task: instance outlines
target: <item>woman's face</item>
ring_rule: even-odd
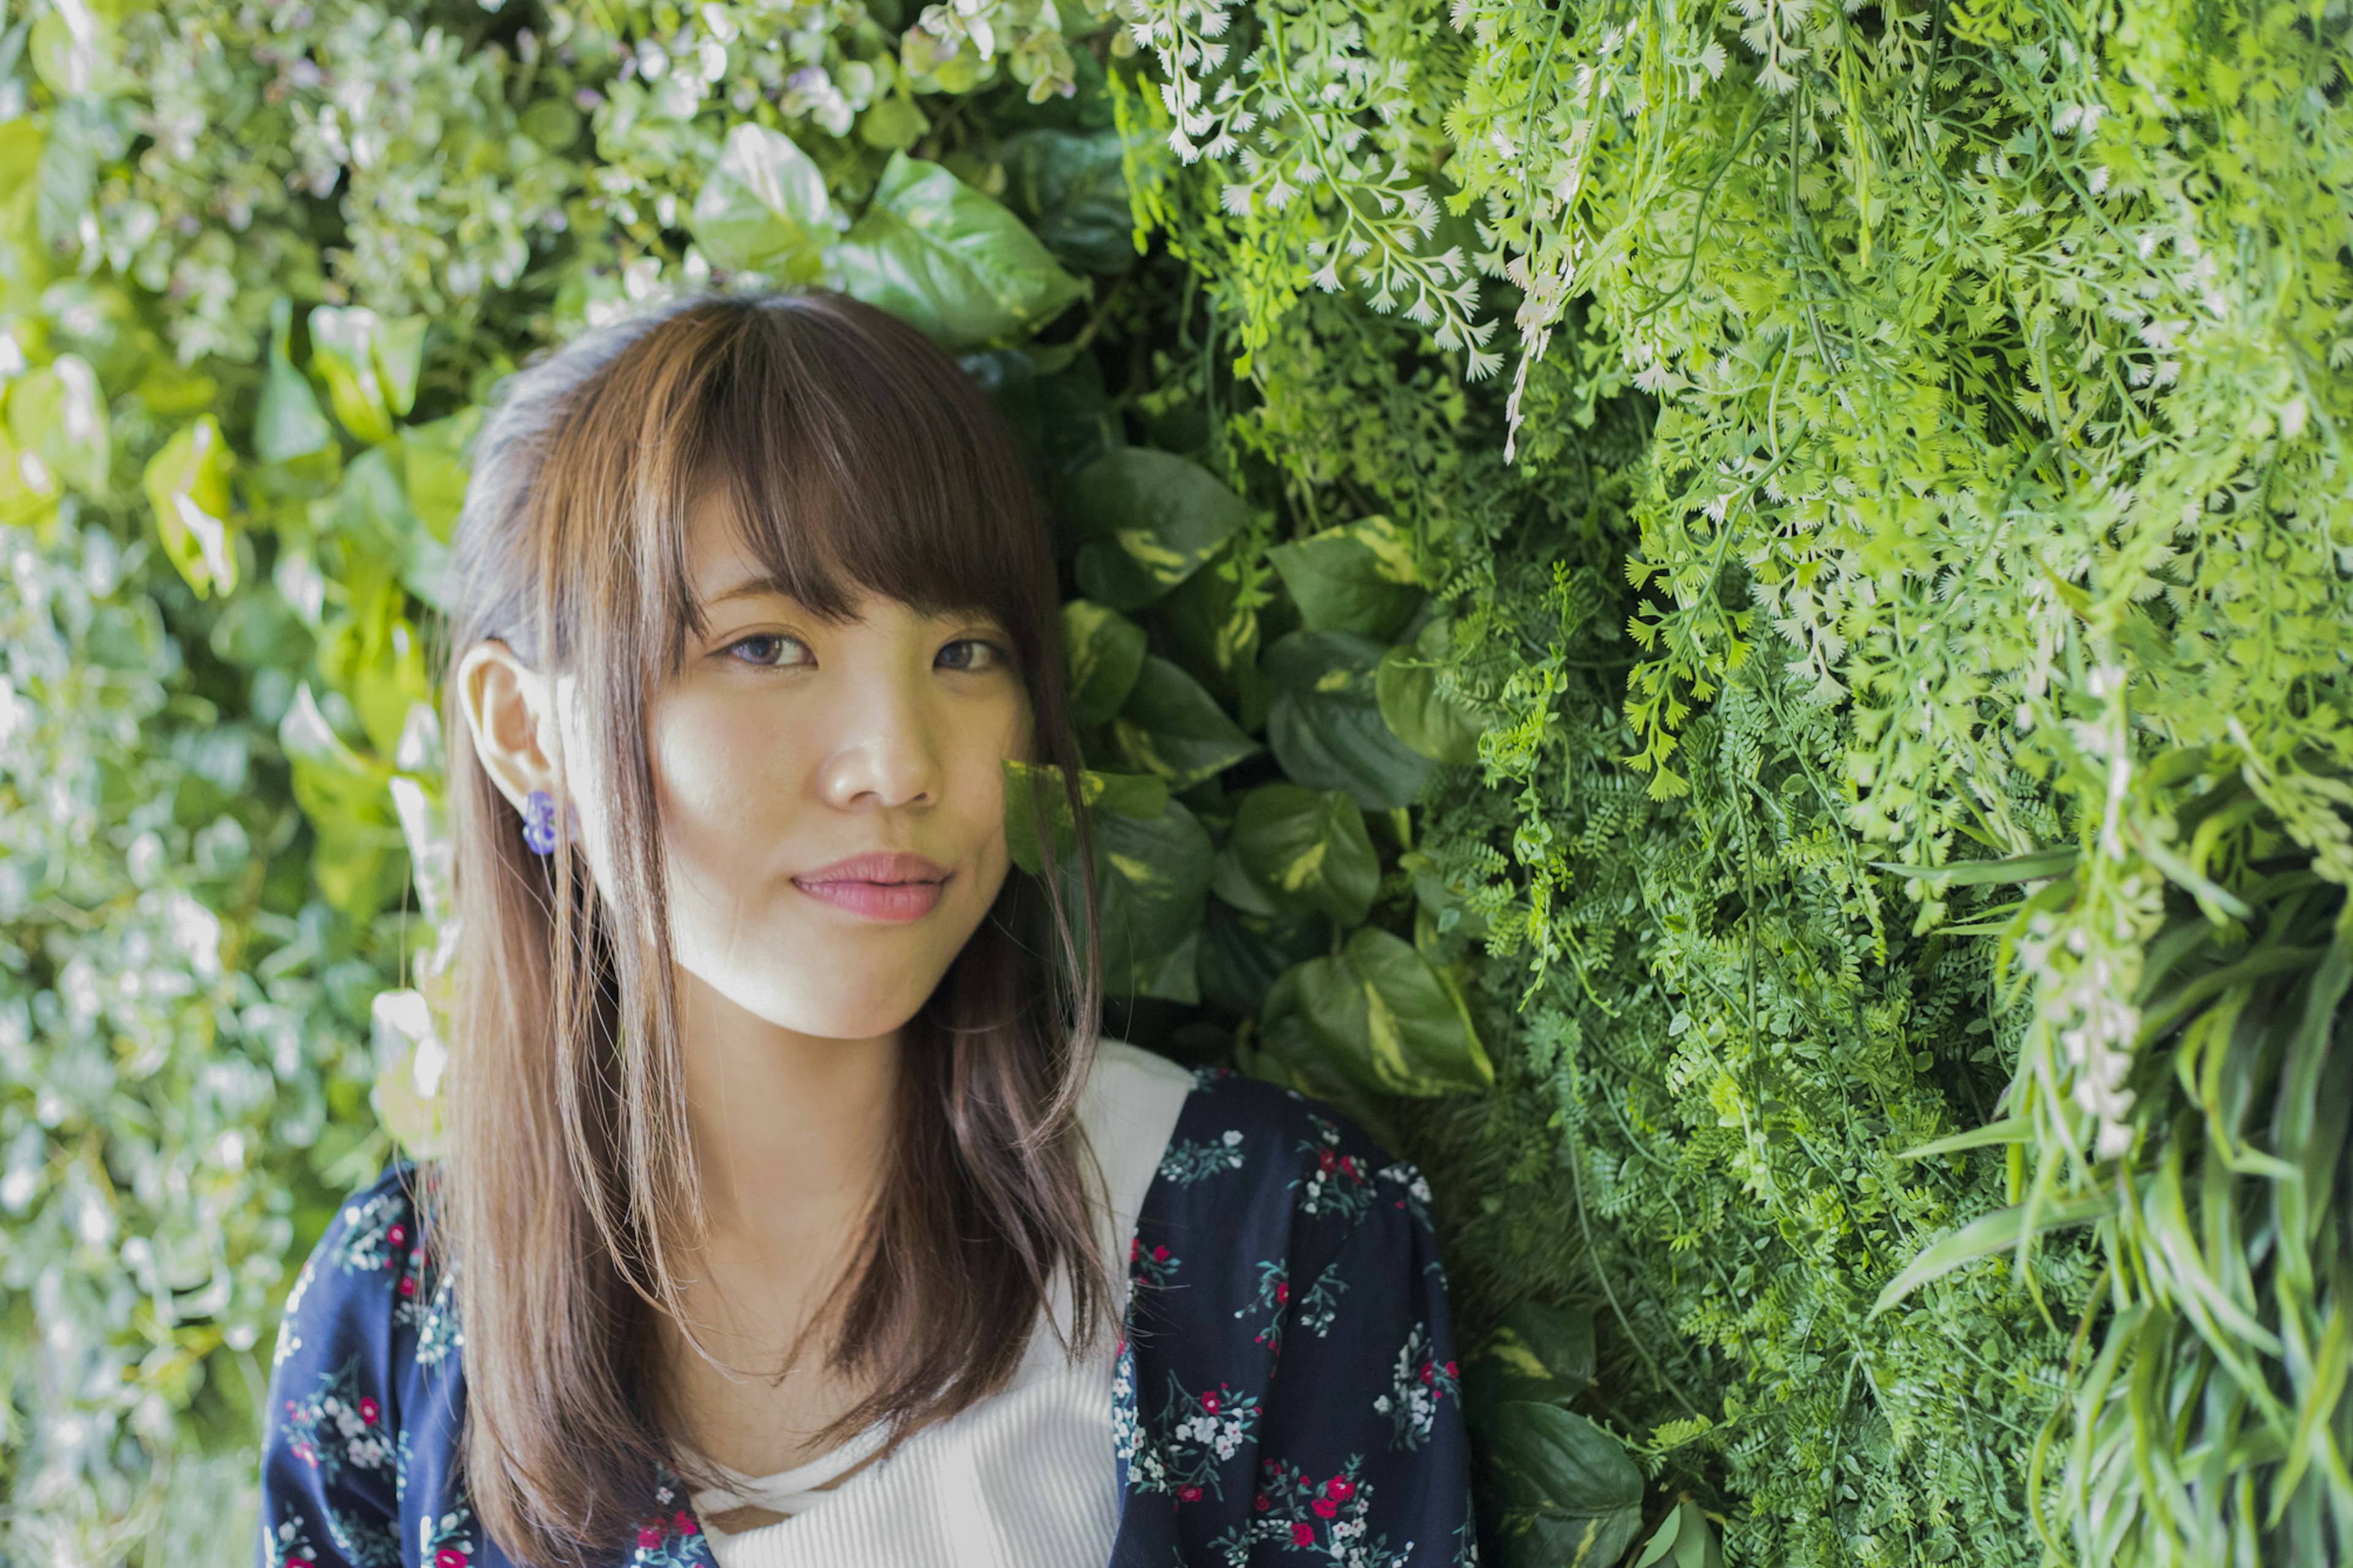
[[[704,636],[690,638],[679,677],[657,695],[649,716],[649,745],[666,849],[672,947],[683,984],[700,983],[753,1016],[799,1033],[828,1038],[871,1038],[897,1029],[921,1008],[996,900],[1010,866],[1004,835],[1002,761],[1029,756],[1032,714],[1006,629],[983,613],[924,616],[896,600],[863,595],[848,624],[828,624],[773,587],[738,538],[722,499],[691,510],[687,569],[709,620]],[[582,835],[600,882],[610,887],[603,802],[578,797]]]

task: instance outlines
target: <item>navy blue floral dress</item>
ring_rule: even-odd
[[[1200,1068],[1143,1205],[1129,1265],[1134,1286],[1112,1389],[1122,1501],[1113,1568],[1219,1568],[1327,1563],[1348,1568],[1468,1568],[1476,1563],[1466,1447],[1445,1289],[1423,1178],[1320,1100],[1221,1068]],[[453,1473],[465,1399],[458,1269],[438,1267],[419,1232],[404,1163],[345,1205],[307,1262],[290,1298],[275,1355],[263,1464],[260,1563],[266,1568],[501,1568],[512,1561],[484,1536]],[[713,1561],[675,1477],[649,1477],[635,1542],[616,1552],[614,1568],[707,1568]]]

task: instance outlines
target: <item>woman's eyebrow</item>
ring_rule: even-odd
[[[702,600],[707,606],[742,598],[772,596],[788,598],[794,597],[777,579],[764,574],[744,579],[726,589]]]

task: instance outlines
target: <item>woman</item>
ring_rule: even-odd
[[[394,1170],[340,1211],[296,1282],[277,1350],[262,1474],[265,1564],[988,1564],[1036,1568],[1330,1561],[1383,1568],[1474,1561],[1447,1307],[1420,1177],[1315,1100],[1098,1037],[1093,912],[1008,865],[1003,764],[1053,764],[1080,821],[1050,539],[1007,430],[959,367],[912,327],[837,295],[691,298],[590,333],[510,380],[479,441],[458,543],[460,587],[446,679],[461,931],[445,1158]]]

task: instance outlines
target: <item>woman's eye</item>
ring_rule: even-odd
[[[968,672],[979,672],[1005,668],[1008,661],[1004,650],[996,644],[977,638],[963,638],[949,643],[943,647],[935,661],[945,668]]]
[[[802,662],[796,653],[806,654],[806,647],[799,640],[782,634],[765,633],[742,637],[727,647],[726,654],[745,663],[765,667],[773,667]]]

